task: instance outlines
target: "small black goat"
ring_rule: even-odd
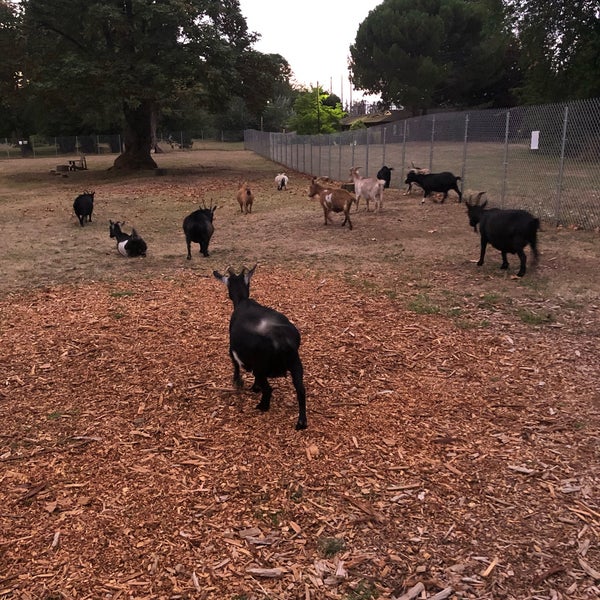
[[[479,201],[484,192],[477,194],[475,203],[471,203],[471,197],[466,203],[470,227],[471,225],[476,233],[478,224],[481,242],[480,258],[476,265],[483,266],[486,249],[488,243],[501,252],[502,256],[502,262],[501,269],[508,269],[507,253],[518,254],[520,261],[520,268],[516,276],[521,277],[525,275],[527,259],[523,249],[529,244],[536,262],[538,258],[537,241],[537,233],[541,222],[527,211],[518,209],[485,209],[488,200],[479,205]]]
[[[109,232],[110,238],[115,238],[116,240],[118,252],[122,255],[128,257],[145,257],[147,250],[147,244],[139,235],[134,227],[131,234],[127,234],[122,231],[121,227],[124,223],[118,221],[114,222],[110,219],[109,224]]]
[[[213,218],[217,205],[208,208],[204,207],[193,212],[184,218],[183,225],[183,230],[185,234],[187,249],[187,259],[191,261],[191,242],[198,243],[200,247],[200,253],[205,257],[209,257],[208,246],[214,231]]]
[[[384,165],[377,173],[377,180],[385,180],[384,189],[390,188],[391,180],[392,173],[390,172],[394,170],[393,166],[392,168],[388,167]]]
[[[443,193],[442,204],[448,196],[449,190],[454,190],[458,195],[460,203],[462,200],[462,194],[457,185],[457,181],[461,180],[461,177],[455,176],[450,172],[432,173],[426,174],[420,173],[410,170],[407,174],[405,184],[417,183],[424,191],[422,202],[423,204],[427,196],[434,192],[438,192]]]
[[[81,227],[83,227],[87,216],[87,222],[92,222],[93,205],[95,192],[86,191],[78,196],[74,199],[73,208],[75,213],[79,220]]]
[[[256,407],[263,412],[269,410],[272,390],[267,378],[284,377],[289,371],[297,395],[299,411],[296,430],[305,429],[307,425],[305,389],[303,382],[303,367],[299,354],[301,339],[300,333],[284,314],[272,309],[261,305],[249,297],[250,281],[257,265],[250,269],[243,268],[238,275],[229,267],[225,276],[214,270],[213,275],[227,286],[229,296],[233,304],[233,312],[230,319],[229,332],[230,341],[229,352],[234,369],[233,380],[234,385],[239,388],[244,387],[239,368],[253,373],[255,379],[251,391],[262,392],[261,400]]]

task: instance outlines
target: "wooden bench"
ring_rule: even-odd
[[[68,160],[68,170],[70,171],[83,170],[87,170],[87,166],[86,157],[82,154],[78,159],[74,159]]]

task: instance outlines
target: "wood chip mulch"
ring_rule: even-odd
[[[252,297],[287,314],[301,330],[310,427],[296,432],[297,407],[290,379],[275,380],[271,411],[257,412],[248,374],[243,392],[233,391],[226,333],[231,306],[224,286],[209,275],[176,274],[168,278],[56,287],[13,295],[0,302],[0,411],[0,599],[175,599],[182,598],[279,599],[460,598],[519,599],[587,599],[600,597],[599,332],[577,335],[550,327],[532,327],[516,322],[485,329],[460,329],[443,316],[409,313],[389,299],[357,291],[337,277],[259,267],[253,281]]]

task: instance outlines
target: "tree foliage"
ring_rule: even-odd
[[[0,113],[2,117],[0,121],[0,135],[9,136],[14,133],[19,134],[23,126],[23,93],[21,72],[23,61],[23,45],[20,33],[20,16],[16,3],[0,0]]]
[[[525,81],[518,91],[520,100],[529,103],[537,103],[581,99],[600,96],[600,8],[597,0],[508,0],[522,49],[521,64]]]
[[[333,133],[339,130],[340,126],[340,121],[346,114],[343,110],[338,97],[333,97],[338,100],[332,107],[331,95],[327,93],[319,86],[299,93],[294,104],[294,114],[288,122],[288,129],[296,131],[300,135],[327,133]]]
[[[385,105],[405,105],[416,114],[434,106],[448,106],[452,107],[497,105],[499,91],[507,89],[510,80],[515,78],[515,41],[505,24],[504,10],[501,0],[384,0],[359,26],[355,42],[350,48],[350,68],[353,82],[356,87],[374,94],[380,94]]]
[[[153,125],[163,110],[175,115],[178,107],[220,111],[236,93],[243,96],[240,90],[250,90],[248,102],[255,105],[258,97],[264,90],[264,81],[276,67],[273,59],[252,51],[251,46],[257,37],[248,31],[237,0],[172,0],[161,2],[150,0],[24,0],[24,19],[29,59],[25,67],[31,93],[43,102],[44,109],[59,118],[65,113],[78,115],[79,126],[97,130],[115,123],[115,115],[121,115],[125,130],[125,153],[117,159],[115,166],[139,168],[156,166],[150,155]],[[253,74],[257,75],[257,88],[247,86]]]

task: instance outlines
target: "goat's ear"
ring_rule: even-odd
[[[255,264],[250,270],[244,269],[244,280],[247,285],[249,284],[252,277],[257,266],[257,264]]]
[[[485,205],[486,207],[488,201],[486,199],[480,206],[482,207],[480,208],[485,208]]]
[[[218,271],[214,270],[213,273],[214,277],[222,282],[226,285],[228,284],[228,280],[229,278],[220,274]]]

